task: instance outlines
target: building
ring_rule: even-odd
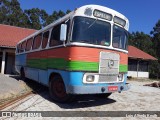
[[[133,46],[129,46],[128,49],[128,77],[144,78],[149,78],[149,62],[153,60],[157,60],[156,58],[148,54],[137,48]]]
[[[17,43],[18,42],[27,36],[35,32],[35,31],[36,30],[23,28],[12,26],[0,24],[0,73],[5,74],[10,74],[14,73],[15,69],[14,71],[15,57],[15,47]]]
[[[0,24],[0,73],[5,74],[10,74],[14,73],[15,57],[15,47],[18,42],[29,35],[35,32],[36,32],[36,30],[23,28],[13,26],[5,25]],[[128,76],[133,77],[143,77],[148,78],[149,76],[149,71],[148,73],[149,65],[149,61],[153,60],[157,60],[157,59],[150,55],[133,46],[129,46],[128,49],[129,52],[128,57],[129,55],[128,62]]]

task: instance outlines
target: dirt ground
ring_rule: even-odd
[[[48,90],[49,89],[45,88],[37,94],[31,95],[17,103],[3,110],[8,111],[159,111],[160,113],[160,89],[158,88],[151,87],[142,85],[147,84],[152,82],[154,81],[142,80],[129,80],[127,81],[131,84],[131,88],[127,91],[125,91],[121,93],[114,93],[108,98],[98,98],[92,95],[87,95],[77,96],[75,101],[71,103],[63,104],[57,103],[53,101],[49,98]],[[159,118],[155,117],[151,119],[154,120],[159,120],[157,119]],[[77,119],[83,119],[83,117],[81,117]],[[121,119],[129,119],[127,118],[119,118]],[[106,118],[109,119],[113,119],[111,118]],[[99,119],[103,119],[105,118],[101,118]],[[73,119],[75,119],[74,116]],[[118,118],[114,118],[117,119],[119,119]],[[143,119],[144,115],[142,118]],[[152,118],[147,118],[150,119]]]

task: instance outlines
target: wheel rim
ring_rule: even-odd
[[[53,85],[52,83],[52,90],[54,91],[52,91],[57,97],[62,98],[66,96],[66,94],[65,87],[63,82],[58,80],[56,80],[55,80]]]

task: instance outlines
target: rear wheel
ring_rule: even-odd
[[[21,80],[25,80],[25,73],[23,68],[21,68],[20,74]]]
[[[62,103],[71,101],[72,97],[72,95],[67,94],[66,91],[64,83],[61,77],[57,75],[53,77],[51,77],[49,85],[49,89],[50,97],[54,100],[58,102],[61,102]]]

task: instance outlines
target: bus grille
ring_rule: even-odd
[[[101,52],[100,55],[99,70],[99,82],[113,82],[117,81],[117,79],[119,72],[119,62],[120,58],[119,54],[107,52]]]

